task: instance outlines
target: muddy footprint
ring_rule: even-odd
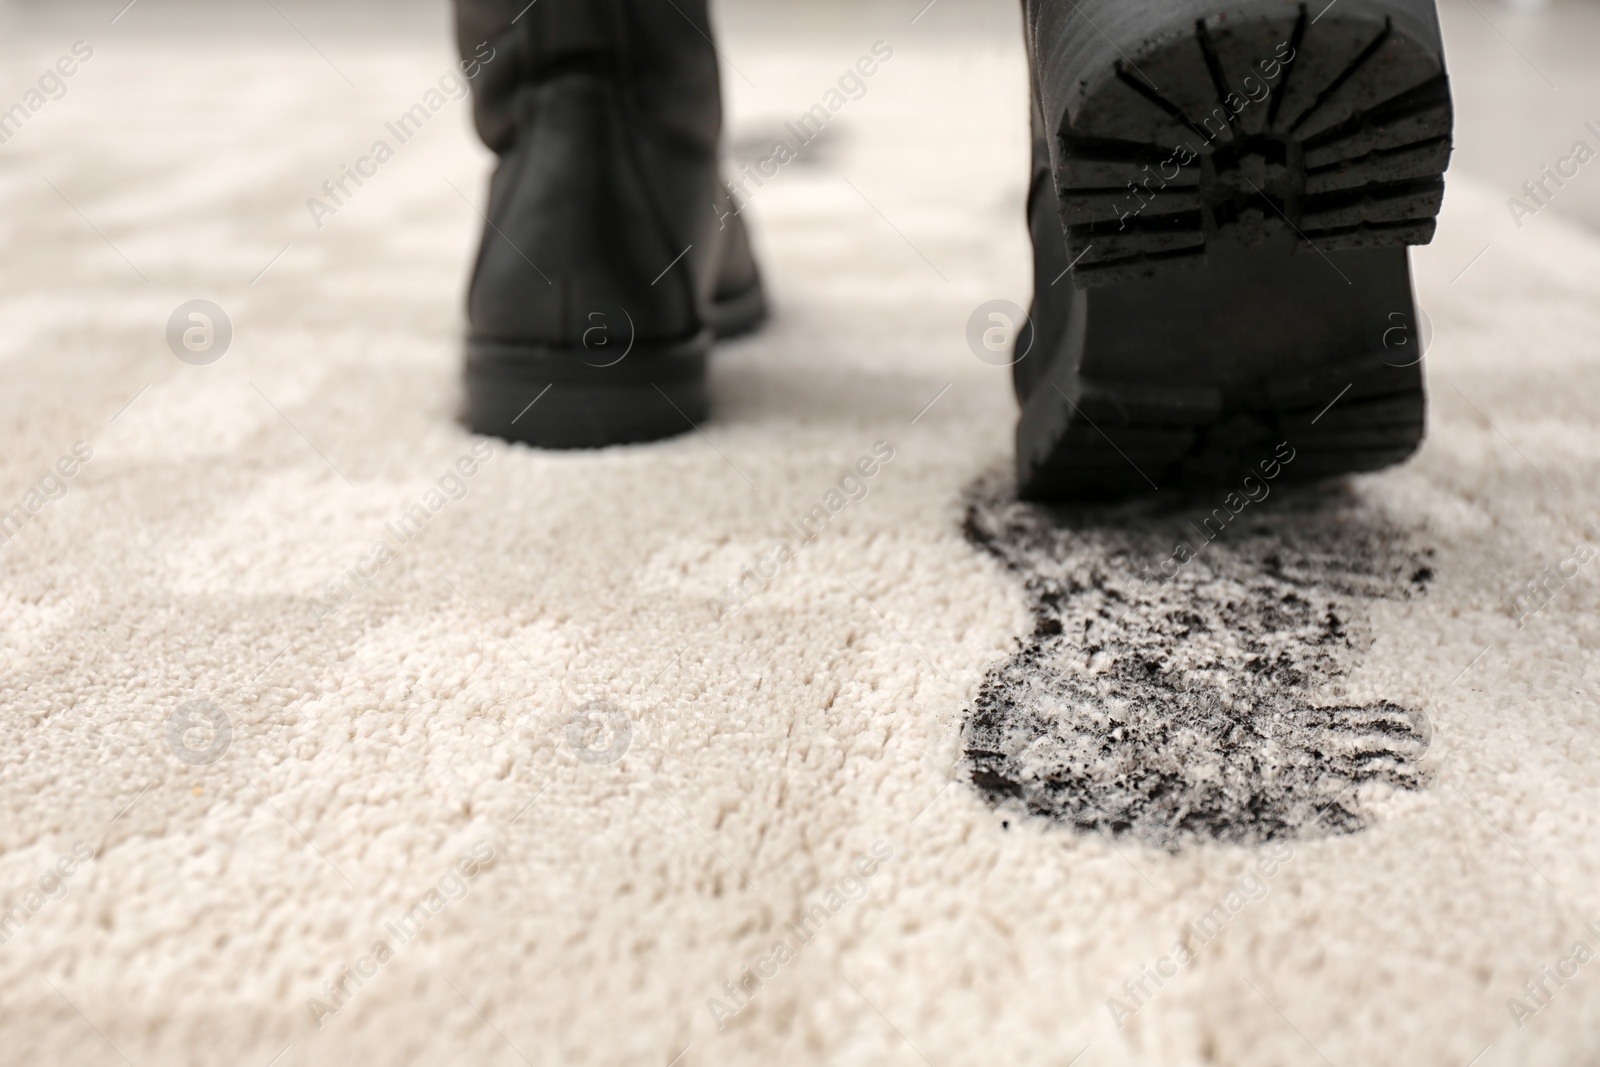
[[[1425,715],[1387,701],[1349,707],[1326,695],[1328,685],[1350,672],[1370,646],[1369,606],[1374,599],[1421,596],[1432,576],[1430,551],[1339,487],[1281,491],[1234,514],[1222,507],[1208,526],[1204,510],[1054,509],[1018,502],[1007,479],[993,475],[972,488],[965,519],[967,537],[1025,580],[1036,623],[1011,660],[988,673],[963,729],[964,762],[972,784],[992,801],[1083,830],[1130,835],[1169,850],[1195,839],[1248,843],[1277,838],[1351,832],[1362,828],[1361,787],[1374,782],[1401,789],[1419,789],[1430,732]]]

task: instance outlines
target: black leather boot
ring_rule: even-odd
[[[718,68],[704,0],[456,0],[458,45],[473,86],[477,130],[500,159],[491,187],[486,229],[470,287],[466,379],[471,424],[475,431],[551,448],[593,447],[659,438],[686,431],[707,415],[706,358],[713,339],[754,327],[764,313],[760,282],[745,232],[717,175],[721,114]]]
[[[1417,324],[1405,246],[1431,240],[1451,149],[1452,111],[1434,0],[1317,0],[1314,6],[1283,0],[1024,0],[1034,99],[1034,173],[1029,205],[1037,277],[1032,321],[1017,342],[1016,385],[1023,409],[1017,436],[1018,491],[1027,498],[1113,497],[1173,487],[1233,486],[1247,476],[1305,480],[1383,467],[1410,456],[1423,438],[1425,412]]]

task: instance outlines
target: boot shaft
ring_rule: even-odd
[[[659,138],[715,158],[721,129],[720,81],[706,0],[535,0],[456,0],[455,9],[458,47],[464,61],[481,61],[491,48],[494,56],[474,83],[474,111],[479,134],[491,149],[503,153],[514,141],[520,103],[535,86],[565,72],[587,71],[612,81],[623,95],[622,102],[638,125],[637,135]]]

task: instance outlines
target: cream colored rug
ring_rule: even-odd
[[[307,44],[281,27],[228,45],[126,31],[96,22],[93,56],[0,152],[4,212],[0,593],[0,1064],[587,1064],[1578,1065],[1600,1058],[1600,730],[1596,710],[1600,520],[1600,242],[1547,213],[1514,227],[1499,193],[1454,173],[1438,240],[1414,258],[1430,324],[1431,438],[1406,467],[1318,492],[1262,500],[1165,584],[1142,578],[1174,553],[1174,530],[1215,506],[1042,515],[1008,501],[1009,372],[974,359],[963,338],[969,312],[987,299],[1026,300],[1024,73],[1015,49],[975,48],[898,21],[802,41],[743,42],[728,73],[734,148],[752,154],[881,38],[896,52],[821,141],[752,195],[749,208],[777,312],[768,330],[718,357],[715,420],[670,443],[558,456],[473,438],[455,424],[461,279],[476,236],[486,163],[453,100],[318,229],[305,204],[447,72],[447,46]],[[12,72],[44,72],[80,35],[9,44]],[[232,333],[183,315],[167,340],[173,310],[199,298],[221,307]]]

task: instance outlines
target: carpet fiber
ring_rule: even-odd
[[[966,317],[985,300],[1027,298],[1025,76],[1015,45],[989,50],[906,25],[729,46],[732,146],[753,158],[880,38],[896,53],[815,144],[750,194],[748,210],[777,312],[767,331],[718,355],[713,421],[660,445],[558,456],[473,438],[457,425],[460,299],[488,162],[453,100],[330,217],[305,206],[448,69],[446,45],[327,46],[325,58],[276,22],[219,50],[132,30],[142,6],[108,28],[67,92],[0,149],[5,231],[0,508],[19,516],[0,551],[0,1064],[1080,1064],[1573,1065],[1600,1061],[1600,730],[1596,710],[1600,518],[1600,241],[1549,212],[1515,229],[1498,192],[1453,173],[1437,242],[1413,256],[1429,319],[1430,439],[1401,469],[1249,503],[1214,541],[1198,530],[1218,500],[1044,513],[1009,496],[1010,375],[967,350]],[[227,353],[203,366],[175,359],[165,333],[175,307],[210,299],[232,323]],[[68,52],[71,35],[8,46],[23,71]],[[811,537],[792,526],[821,505],[828,521]]]

